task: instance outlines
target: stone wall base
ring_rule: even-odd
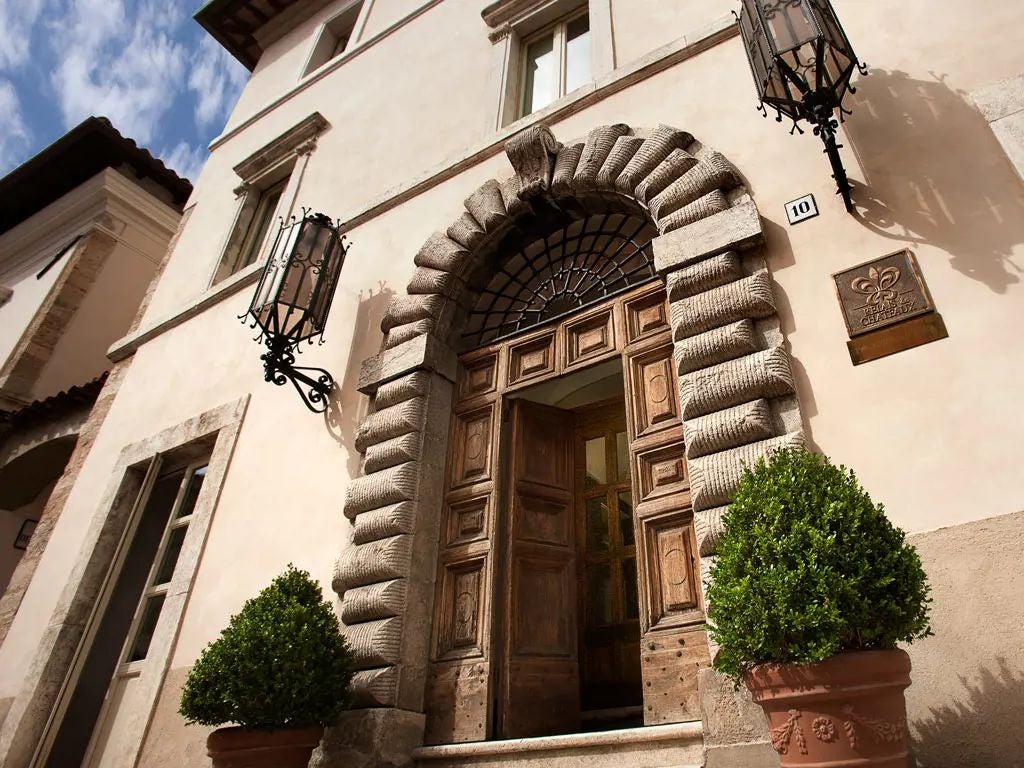
[[[698,688],[704,734],[704,768],[779,768],[779,759],[768,738],[768,723],[759,705],[752,702],[746,687],[736,689],[729,678],[711,668],[705,668],[698,673]]]
[[[425,715],[397,709],[363,709],[348,711],[342,714],[335,726],[327,729],[321,746],[315,751],[309,768],[405,768],[413,764],[412,751],[423,744],[425,724]]]

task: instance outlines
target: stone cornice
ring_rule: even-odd
[[[545,5],[549,4],[554,0],[498,0],[498,2],[491,3],[481,12],[481,16],[486,24],[493,29],[507,23],[511,23],[520,18]]]
[[[263,171],[279,162],[287,156],[303,151],[308,152],[312,147],[311,143],[330,125],[321,113],[314,112],[307,117],[268,143],[235,166],[233,170],[242,179],[247,181],[257,176]]]
[[[108,229],[104,220],[111,215],[141,230],[150,237],[168,239],[173,233],[182,214],[157,199],[117,171],[105,169],[74,190],[48,206],[0,237],[0,274],[19,269],[35,260],[52,257],[54,250],[66,245],[70,239],[93,229]]]

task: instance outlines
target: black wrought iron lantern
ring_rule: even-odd
[[[334,378],[325,369],[295,366],[295,361],[302,342],[312,343],[317,337],[321,342],[332,300],[347,251],[347,244],[338,224],[326,215],[303,210],[303,217],[282,222],[247,315],[261,332],[259,337],[268,347],[262,357],[266,381],[279,385],[291,381],[309,409],[318,413],[326,410],[328,397]]]
[[[835,134],[839,126],[834,113],[839,110],[839,121],[851,112],[843,107],[845,94],[856,92],[850,81],[855,70],[867,75],[866,67],[859,62],[829,0],[743,0],[738,23],[760,100],[762,113],[767,115],[766,107],[776,110],[777,120],[781,122],[784,115],[794,121],[794,129],[802,133],[798,121],[805,120],[814,125],[813,133],[822,139],[833,170],[833,176],[848,211],[852,210],[851,187],[839,155]]]

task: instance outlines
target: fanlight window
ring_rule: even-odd
[[[469,315],[462,341],[462,349],[468,350],[521,333],[526,330],[559,318],[652,279],[656,277],[649,243],[657,232],[650,222],[639,217],[618,213],[604,213],[573,220],[563,227],[519,249],[497,268]]]

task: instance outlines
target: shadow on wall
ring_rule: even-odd
[[[911,723],[912,744],[918,768],[1024,768],[1024,675],[1011,667],[1004,658],[996,657],[997,670],[981,668],[977,676],[971,680],[959,675],[962,697],[954,702],[930,707],[929,715]]]
[[[328,430],[341,447],[348,451],[347,466],[349,477],[357,477],[360,471],[361,455],[353,448],[356,430],[367,409],[368,399],[356,390],[362,362],[380,351],[384,339],[379,326],[395,292],[381,281],[376,289],[360,290],[348,360],[345,364],[344,380],[336,384],[329,398],[325,419]]]
[[[866,227],[884,236],[905,243],[930,245],[950,253],[952,268],[1002,295],[1011,284],[1019,282],[1024,269],[1011,259],[1013,248],[1024,242],[1024,189],[985,119],[963,94],[945,84],[945,75],[926,80],[913,79],[904,72],[872,69],[869,76],[857,79],[857,94],[849,101],[854,114],[844,125],[847,143],[856,154],[866,176],[865,183],[854,182],[855,215]]]

